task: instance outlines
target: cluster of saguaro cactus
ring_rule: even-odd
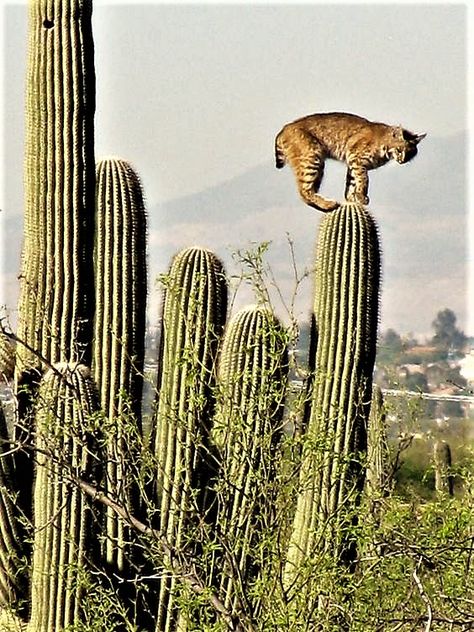
[[[323,552],[349,562],[354,554],[350,531],[364,479],[362,463],[365,458],[367,439],[367,418],[369,413],[376,344],[380,266],[379,242],[375,224],[369,212],[360,205],[346,204],[323,219],[319,235],[317,254],[316,289],[314,310],[317,338],[314,378],[309,395],[309,414],[300,480],[300,488],[285,573],[287,586],[305,593],[308,585],[308,576],[304,575],[298,580],[301,568],[313,573],[309,562]]]
[[[183,581],[175,572],[177,559],[211,553],[199,568],[208,574],[198,582],[192,563],[189,586],[214,605],[214,614],[231,623],[244,602],[254,620],[261,605],[251,592],[266,561],[266,536],[280,518],[275,511],[288,358],[285,329],[266,305],[245,309],[229,322],[223,338],[227,308],[227,285],[222,263],[212,252],[195,246],[177,253],[165,278],[158,363],[157,395],[148,445],[142,446],[141,399],[143,379],[146,289],[145,216],[141,186],[135,171],[123,159],[102,160],[94,171],[93,121],[95,90],[90,0],[31,0],[30,9],[26,151],[26,203],[16,371],[18,385],[30,382],[28,406],[19,409],[20,438],[28,442],[11,463],[4,453],[0,465],[0,606],[14,605],[25,593],[19,569],[23,551],[14,494],[25,448],[36,470],[32,498],[33,540],[29,622],[30,632],[59,632],[83,624],[90,565],[113,585],[114,580],[139,584],[140,578],[126,573],[133,546],[132,527],[153,536],[153,578],[147,605],[154,618],[144,626],[157,632],[194,629],[192,610],[180,610]],[[379,250],[374,221],[363,207],[347,204],[325,219],[320,233],[314,314],[318,341],[312,345],[314,376],[311,382],[298,496],[286,567],[287,586],[298,587],[298,574],[319,547],[346,561],[351,554],[347,529],[358,501],[374,359],[378,304]],[[104,506],[92,528],[91,502]],[[0,419],[0,434],[8,448],[12,439]],[[145,476],[139,468],[146,459]]]

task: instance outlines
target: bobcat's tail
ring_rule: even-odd
[[[279,140],[280,134],[278,134],[275,139],[275,165],[277,169],[280,169],[284,167],[286,163],[284,151],[283,150],[279,143]]]

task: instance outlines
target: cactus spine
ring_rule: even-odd
[[[50,363],[80,359],[90,364],[90,346],[92,334],[93,286],[92,262],[94,197],[94,142],[93,121],[95,106],[95,86],[91,21],[92,0],[35,0],[30,2],[29,17],[29,50],[27,76],[26,119],[25,202],[25,216],[19,311],[18,337],[30,347],[19,345],[20,370],[38,366],[38,360],[31,350],[37,351]]]
[[[88,478],[96,474],[99,455],[94,441],[93,415],[98,409],[97,395],[89,371],[85,366],[77,364],[56,364],[42,379],[38,393],[36,420],[36,473],[34,489],[34,534],[31,591],[31,616],[29,628],[32,632],[58,632],[79,621],[81,613],[81,599],[85,586],[81,585],[81,572],[86,568],[86,557],[91,548],[90,527],[91,516],[90,503],[74,482],[75,478]]]
[[[96,176],[96,237],[94,254],[96,283],[96,310],[94,323],[93,372],[99,391],[101,407],[108,420],[107,444],[108,448],[106,488],[115,498],[118,489],[122,490],[119,502],[128,507],[132,513],[136,513],[136,495],[127,483],[131,477],[124,474],[137,468],[138,441],[141,436],[141,404],[143,376],[146,298],[146,218],[141,185],[137,174],[127,162],[113,157],[98,162]],[[106,559],[119,573],[125,569],[125,542],[130,540],[129,531],[113,511],[108,508],[106,522]]]
[[[300,480],[300,489],[285,573],[287,585],[296,588],[297,570],[306,566],[315,554],[324,550],[336,559],[350,561],[353,552],[347,529],[351,522],[363,481],[359,453],[366,451],[366,427],[370,404],[378,318],[380,255],[377,231],[373,219],[364,207],[353,204],[346,204],[324,218],[320,229],[317,252],[316,292],[314,312],[318,339],[315,362],[315,375],[311,387],[307,438]]]
[[[221,536],[225,538],[225,547],[232,551],[232,562],[227,558],[215,565],[220,574],[219,593],[225,606],[235,612],[236,601],[245,602],[249,595],[238,594],[241,583],[236,581],[236,574],[247,588],[256,573],[256,563],[264,557],[259,549],[262,532],[269,531],[274,527],[275,481],[277,477],[278,460],[276,452],[282,433],[283,405],[288,367],[287,349],[284,329],[272,313],[263,307],[252,307],[239,311],[230,322],[225,333],[219,361],[218,382],[218,401],[212,434],[221,454],[217,525]],[[253,604],[254,615],[258,610],[258,604]]]
[[[158,398],[154,426],[154,450],[157,462],[156,483],[160,516],[159,529],[170,545],[180,550],[187,545],[185,528],[191,508],[197,509],[197,483],[203,463],[203,451],[208,442],[210,421],[213,410],[212,393],[215,381],[215,365],[219,338],[225,322],[227,299],[227,288],[222,264],[210,251],[198,248],[189,248],[178,253],[172,262],[166,283],[163,309],[158,382]],[[156,631],[173,630],[175,614],[174,602],[175,580],[163,574],[160,588]]]

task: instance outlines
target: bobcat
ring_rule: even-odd
[[[374,169],[385,164],[392,158],[402,165],[413,159],[417,153],[417,145],[427,134],[415,134],[400,127],[370,121],[354,114],[334,112],[313,114],[299,119],[284,126],[275,138],[275,151],[276,167],[281,168],[288,162],[292,168],[296,177],[299,192],[303,200],[310,206],[324,212],[335,210],[341,205],[336,201],[327,199],[317,193],[323,179],[325,159],[330,158],[345,162],[347,166],[345,197],[347,201],[368,204],[368,170]]]

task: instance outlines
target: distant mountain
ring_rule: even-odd
[[[370,174],[370,208],[379,225],[383,252],[382,328],[392,327],[401,332],[430,333],[430,325],[437,311],[447,306],[454,310],[461,328],[466,321],[467,223],[466,141],[464,134],[442,138],[427,136],[420,146],[419,155],[408,165],[389,164]],[[288,238],[292,241],[296,266],[300,274],[314,266],[314,246],[317,227],[323,215],[300,202],[291,169],[276,170],[272,157],[266,164],[258,165],[211,188],[149,208],[149,240],[151,321],[155,320],[158,297],[153,280],[158,274],[166,271],[172,255],[182,248],[192,245],[208,246],[222,258],[229,274],[239,274],[233,251],[252,247],[252,242],[271,242],[267,258],[286,302],[291,302],[295,285],[294,270]],[[16,303],[19,250],[22,239],[21,216],[4,213],[2,227],[3,237],[8,256],[3,258],[3,283],[8,304],[13,307]],[[344,191],[345,167],[339,163],[328,161],[322,193],[340,200]],[[301,284],[295,304],[298,314],[306,319],[311,308],[313,288],[310,279]],[[250,288],[245,284],[239,290],[236,306],[253,300]],[[285,318],[285,309],[280,305],[280,312]]]

